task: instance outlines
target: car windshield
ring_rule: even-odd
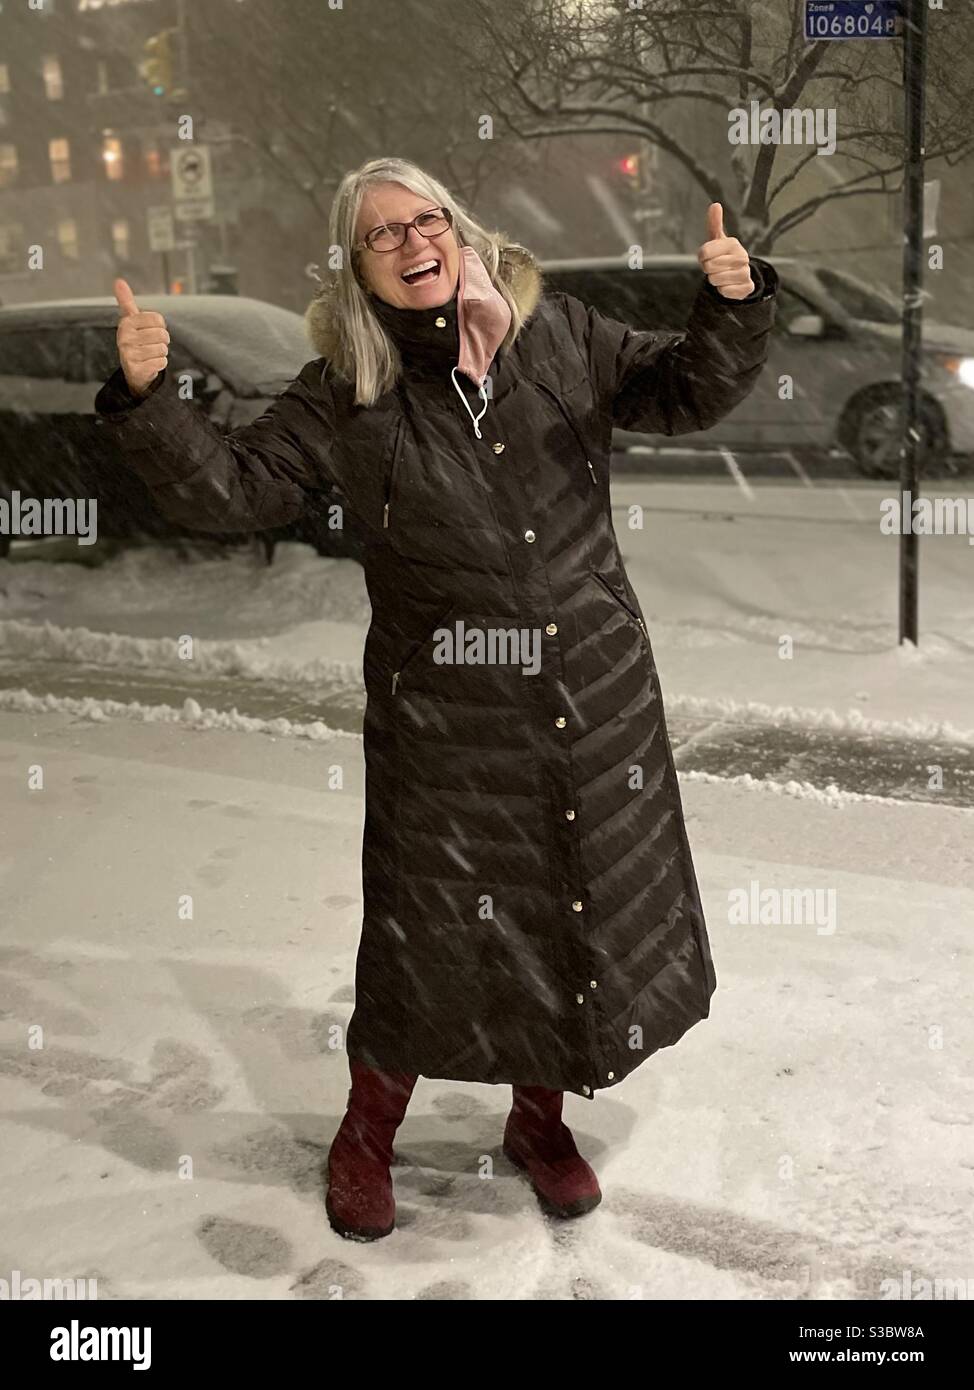
[[[826,290],[851,317],[864,321],[895,325],[900,323],[901,315],[899,307],[880,291],[856,279],[830,269],[818,268],[815,273],[819,281]]]
[[[292,380],[314,355],[301,315],[272,304],[220,296],[206,301],[187,298],[185,311],[171,310],[172,322],[182,340],[198,359],[239,390],[245,392],[276,388]]]

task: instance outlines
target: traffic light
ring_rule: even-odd
[[[171,94],[173,89],[173,53],[172,42],[176,29],[166,29],[148,39],[144,45],[143,51],[145,56],[138,66],[140,74],[156,96],[165,96]]]
[[[618,172],[624,176],[633,187],[638,186],[640,175],[640,156],[636,154],[629,154],[617,159],[616,164]]]

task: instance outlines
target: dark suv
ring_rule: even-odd
[[[158,511],[142,481],[120,460],[109,431],[97,425],[93,402],[101,385],[118,365],[115,337],[118,307],[111,298],[33,304],[0,309],[0,494],[50,499],[97,498],[99,535],[116,538],[144,536],[200,538],[200,534],[171,522]],[[255,419],[312,356],[301,315],[254,299],[217,295],[139,297],[140,308],[163,313],[171,335],[169,370],[193,377],[193,401],[186,407],[204,410],[219,428],[229,430]],[[305,516],[291,526],[260,533],[270,557],[276,540],[297,539],[314,545],[321,554],[361,559],[361,542],[346,508],[344,529],[329,528],[329,508],[343,501],[333,488],[314,499]],[[218,539],[231,544],[245,537],[221,533]],[[9,536],[0,535],[0,556],[9,550]]]

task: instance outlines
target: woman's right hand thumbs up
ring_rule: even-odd
[[[141,312],[138,308],[131,288],[124,279],[117,279],[114,285],[114,292],[119,308],[119,321],[117,331],[117,343],[120,363],[131,393],[139,395],[145,394],[153,381],[166,368],[170,338],[164,317],[156,312]]]

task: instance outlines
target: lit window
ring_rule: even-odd
[[[0,62],[0,94],[4,94],[9,93],[11,89],[10,85],[9,70],[7,64]]]
[[[114,253],[116,258],[123,261],[128,260],[130,247],[130,237],[129,222],[125,219],[115,219],[112,224],[112,236]]]
[[[97,94],[102,95],[107,94],[110,90],[109,70],[107,61],[100,58],[97,62]]]
[[[157,144],[148,144],[144,150],[146,172],[150,178],[159,178],[163,172],[161,152]]]
[[[111,180],[122,180],[124,172],[122,145],[121,140],[116,137],[106,136],[103,141],[103,147],[102,156],[104,163],[107,177]]]
[[[0,144],[0,187],[12,185],[16,180],[18,171],[18,162],[17,149],[13,144]]]
[[[79,258],[79,247],[77,222],[73,219],[65,219],[58,222],[57,234],[61,253],[66,258],[75,260]]]
[[[70,148],[68,140],[64,138],[56,138],[49,141],[49,151],[52,179],[54,183],[69,181],[71,177]]]
[[[59,59],[55,56],[48,56],[42,60],[42,73],[47,99],[54,101],[62,100],[64,93],[62,71]]]

